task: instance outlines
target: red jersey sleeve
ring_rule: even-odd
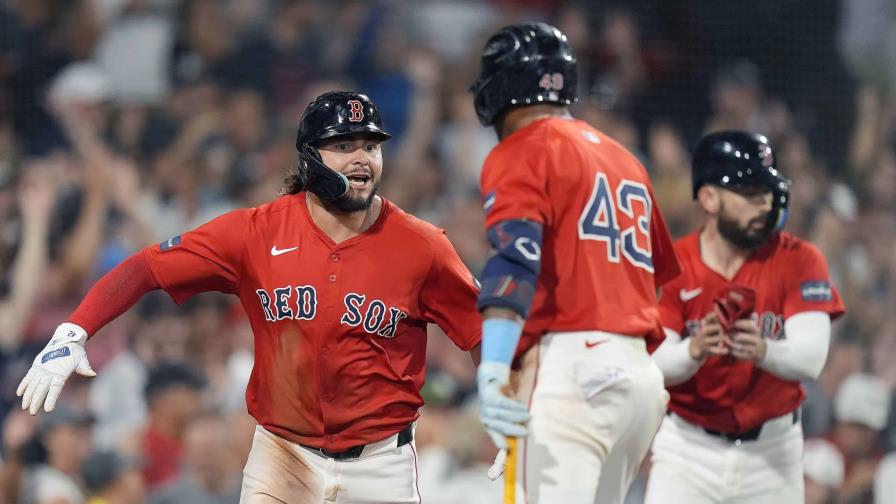
[[[223,215],[203,225],[196,229],[174,237],[159,245],[148,247],[143,250],[153,274],[161,287],[179,304],[200,292],[215,291],[230,293],[238,293],[243,256],[244,241],[248,235],[249,218],[251,209],[241,209]]]
[[[685,324],[684,305],[676,289],[678,282],[672,282],[664,285],[661,290],[659,302],[659,309],[662,325],[683,335]]]
[[[550,224],[551,218],[550,198],[547,192],[548,155],[540,147],[517,142],[513,150],[498,147],[486,160],[482,170],[481,181],[483,203],[486,214],[485,229],[505,220],[524,219],[538,222],[544,225]]]
[[[838,292],[830,281],[827,264],[819,249],[810,243],[801,242],[799,247],[795,248],[785,270],[779,273],[785,277],[785,295],[783,313],[785,319],[800,312],[813,311],[828,312],[833,320],[845,312],[844,306]]]
[[[654,280],[657,287],[663,286],[681,274],[682,269],[673,246],[673,242],[652,190],[648,192],[653,203],[651,211],[650,231],[652,258],[654,266]]]
[[[421,312],[427,322],[437,324],[458,347],[464,350],[470,350],[481,342],[481,318],[476,307],[479,290],[478,283],[463,263],[442,231],[432,242],[433,254],[432,264],[421,289]]]

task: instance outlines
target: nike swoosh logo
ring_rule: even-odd
[[[701,294],[703,289],[701,288],[697,288],[692,290],[680,289],[679,295],[682,302],[686,302],[691,300],[695,298]]]
[[[270,252],[272,256],[278,256],[285,253],[293,251],[298,249],[298,246],[293,247],[285,249],[279,249],[278,250],[276,246],[273,246]]]
[[[606,343],[610,340],[607,339],[603,339],[605,340],[590,341],[586,341],[585,344],[586,349],[590,349],[602,344]]]

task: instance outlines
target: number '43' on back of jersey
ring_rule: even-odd
[[[556,117],[537,121],[505,138],[490,154],[483,169],[481,184],[487,229],[505,220],[526,219],[540,223],[543,229],[542,262],[536,293],[519,352],[529,348],[542,334],[551,331],[599,330],[635,336],[661,337],[662,332],[657,305],[657,289],[680,273],[671,238],[657,206],[646,170],[635,157],[619,144],[583,121]]]

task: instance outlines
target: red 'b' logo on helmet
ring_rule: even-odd
[[[363,106],[361,102],[353,99],[348,101],[350,108],[350,113],[349,122],[361,122],[364,118]]]

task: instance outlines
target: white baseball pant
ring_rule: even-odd
[[[366,445],[359,458],[339,460],[324,457],[297,444],[285,440],[259,426],[254,435],[253,444],[245,467],[240,500],[240,504],[406,504],[420,504],[420,495],[417,486],[417,459],[414,441],[397,448],[397,433],[381,441]]]
[[[652,447],[652,465],[647,485],[645,504],[689,503],[694,504],[789,504],[804,502],[803,451],[803,439],[801,426],[791,413],[769,420],[763,425],[758,438],[752,441],[729,441],[708,433],[701,427],[670,413],[663,421]]]
[[[529,435],[518,441],[514,503],[519,504],[621,504],[664,415],[668,399],[661,372],[647,353],[644,339],[597,331],[550,333],[525,354],[516,396],[530,407]]]

